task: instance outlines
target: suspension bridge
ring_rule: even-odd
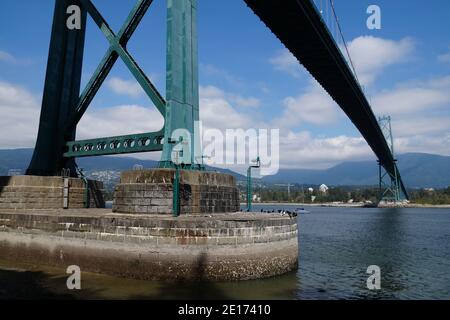
[[[244,0],[251,9],[321,85],[346,114],[363,136],[379,160],[379,166],[385,169],[386,175],[380,174],[380,185],[387,186],[383,193],[383,197],[396,201],[408,199],[408,194],[399,172],[393,150],[386,139],[392,133],[385,133],[380,126],[360,83],[345,41],[333,0],[287,0],[282,2],[275,0]],[[347,59],[338,44],[341,40]],[[382,177],[390,177],[387,184]]]
[[[231,175],[206,171],[198,161],[195,142],[180,152],[175,148],[190,138],[184,136],[174,139],[174,132],[180,129],[189,134],[191,141],[198,141],[194,124],[199,118],[198,52],[197,45],[197,0],[167,0],[167,59],[166,96],[161,95],[126,48],[127,44],[154,0],[138,0],[119,31],[115,32],[91,0],[56,0],[37,142],[26,176],[0,177],[0,255],[24,262],[49,264],[59,266],[63,263],[76,264],[84,270],[143,279],[247,280],[279,275],[298,268],[298,220],[275,214],[241,213],[235,178]],[[383,198],[398,201],[409,198],[396,164],[389,117],[377,120],[363,91],[345,43],[333,1],[289,0],[244,0],[249,7],[323,87],[352,121],[379,159],[380,173],[380,188],[384,187]],[[77,126],[114,65],[119,59],[123,61],[165,120],[164,128],[156,132],[75,141]],[[77,168],[75,158],[154,151],[163,151],[159,168],[149,170],[141,169],[123,172],[115,191],[112,211],[103,209],[102,182],[87,180]],[[81,81],[87,18],[89,14],[110,44],[86,88],[81,89]],[[66,24],[69,8],[79,7],[81,28],[68,28]],[[249,168],[249,189],[251,194],[251,168]],[[342,41],[343,51],[339,48],[338,41]]]

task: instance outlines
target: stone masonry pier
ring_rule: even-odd
[[[13,176],[11,177],[0,177],[0,209],[12,209],[16,210],[39,209],[62,209],[64,206],[64,177],[20,176]],[[85,208],[86,186],[84,180],[73,178],[68,178],[67,193],[67,204],[69,208]],[[102,193],[103,182],[88,180],[89,187],[88,200],[91,208],[104,208],[105,204]]]
[[[114,198],[113,211],[118,213],[157,214],[172,214],[173,210],[173,187],[175,170],[167,169],[153,169],[149,170],[126,171],[122,173],[120,183],[116,188]],[[211,214],[235,212],[240,211],[239,196],[239,192],[236,186],[235,178],[231,175],[212,172],[180,170],[180,207],[182,215],[192,215],[209,213]]]
[[[153,280],[211,280],[215,281],[256,279],[278,275],[297,269],[298,259],[297,219],[281,216],[277,214],[260,214],[242,213],[172,217],[167,215],[141,215],[117,214],[105,209],[54,210],[23,211],[0,210],[0,255],[10,260],[55,266],[66,268],[71,265],[78,265],[82,270],[138,279]]]

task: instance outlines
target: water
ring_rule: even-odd
[[[336,208],[311,208],[312,215],[300,215],[299,233],[300,257],[296,298],[303,299],[450,299],[450,209],[396,209]],[[382,290],[375,292],[366,288],[367,268],[370,264],[381,267]]]
[[[130,299],[134,298],[153,299],[194,299],[198,298],[249,299],[450,299],[450,209],[399,209],[329,208],[313,207],[308,209],[312,214],[299,215],[299,235],[300,253],[299,270],[283,276],[270,279],[231,283],[213,283],[193,284],[154,282],[123,279],[97,274],[83,273],[82,284],[84,289],[76,293],[65,290],[66,275],[60,270],[27,265],[17,266],[0,260],[0,298],[35,298]],[[366,288],[367,270],[368,265],[378,265],[381,269],[381,291],[371,291]],[[270,210],[283,208],[279,206],[254,206],[255,210],[265,209]]]

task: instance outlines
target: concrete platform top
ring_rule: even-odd
[[[20,176],[0,176],[0,189],[6,187],[22,187],[59,188],[63,187],[64,183],[64,178],[59,176],[28,176],[22,175]],[[84,181],[79,178],[69,178],[70,183],[71,187],[84,188]],[[96,187],[101,189],[103,187],[101,182],[89,180],[91,184],[94,183]]]
[[[205,185],[228,186],[235,186],[236,184],[235,177],[229,174],[206,171],[180,170],[180,181],[182,184]],[[145,170],[134,170],[122,172],[120,183],[123,184],[150,183],[160,183],[169,184],[173,180],[175,171],[174,169],[147,169]]]
[[[179,217],[175,217],[168,215],[152,215],[150,216],[146,214],[129,214],[113,213],[111,209],[73,209],[29,210],[14,210],[0,209],[0,215],[9,214],[28,216],[67,217],[94,218],[94,219],[105,218],[135,219],[156,220],[193,222],[202,221],[234,221],[238,222],[261,221],[289,221],[291,218],[275,213],[254,213],[242,212],[207,215],[183,215]]]

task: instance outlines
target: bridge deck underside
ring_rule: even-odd
[[[309,0],[244,0],[253,11],[293,54],[299,61],[322,86],[348,116],[366,140],[382,164],[389,173],[395,174],[396,165],[389,147],[379,126],[376,118],[363,92],[345,59],[313,3]],[[405,197],[408,197],[402,181],[401,189]]]

